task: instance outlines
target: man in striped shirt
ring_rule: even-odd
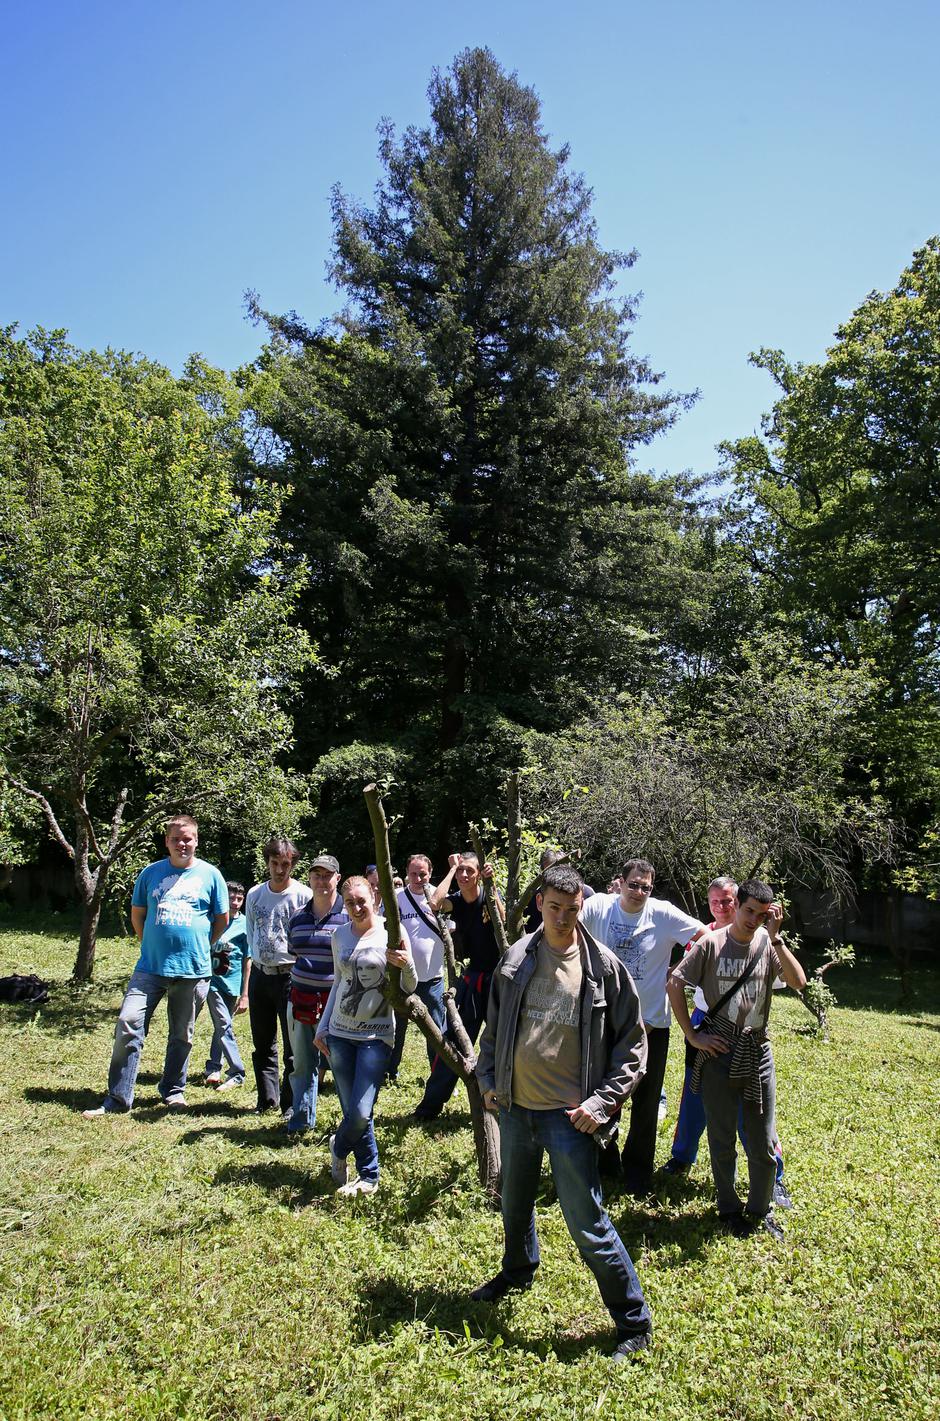
[[[308,874],[313,897],[291,920],[288,929],[288,950],[293,958],[288,1009],[288,1023],[293,1056],[293,1068],[290,1079],[292,1094],[292,1113],[287,1125],[287,1133],[295,1139],[315,1128],[321,1057],[314,1043],[317,1027],[333,982],[332,936],[338,926],[348,920],[338,889],[340,874],[338,860],[330,854],[321,854],[313,860]]]

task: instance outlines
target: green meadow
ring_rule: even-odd
[[[533,1290],[489,1308],[467,1302],[469,1290],[499,1267],[501,1229],[476,1184],[467,1109],[459,1093],[432,1129],[410,1122],[423,1074],[423,1041],[410,1034],[400,1084],[382,1093],[375,1116],[384,1176],[375,1198],[334,1200],[325,1141],[339,1114],[331,1083],[322,1095],[316,1142],[291,1146],[280,1127],[254,1115],[251,1087],[219,1096],[199,1084],[210,1031],[206,1013],[198,1023],[187,1117],[167,1116],[155,1093],[165,1042],[165,1016],[158,1012],[145,1053],[134,1114],[86,1123],[79,1111],[101,1099],[116,1013],[136,949],[128,937],[102,940],[95,984],[78,988],[69,981],[76,932],[65,920],[0,918],[0,974],[35,971],[53,984],[47,1004],[0,1006],[0,1416],[6,1421],[46,1418],[190,1418],[194,1421],[329,1421],[333,1418],[525,1418],[532,1417],[729,1418],[937,1418],[940,1408],[940,969],[921,966],[912,1004],[898,1008],[898,982],[889,959],[869,957],[829,975],[839,999],[828,1046],[811,1035],[809,1015],[788,993],[773,1009],[780,1129],[793,1201],[782,1245],[766,1236],[737,1240],[718,1233],[706,1161],[641,1206],[614,1191],[608,1207],[634,1259],[654,1313],[655,1345],[631,1364],[616,1368],[605,1358],[613,1333],[591,1277],[570,1243],[547,1177],[537,1213],[544,1262]],[[675,1031],[668,1071],[669,1117],[660,1127],[659,1163],[666,1159],[678,1102],[683,1052]],[[247,1021],[240,1019],[239,1038],[249,1051]]]

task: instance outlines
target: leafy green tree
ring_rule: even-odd
[[[284,509],[289,538],[308,558],[312,573],[304,608],[325,660],[338,674],[326,693],[311,693],[306,731],[311,758],[353,741],[390,747],[414,772],[408,819],[442,842],[448,832],[498,793],[505,766],[521,761],[528,732],[565,724],[601,685],[642,685],[666,661],[687,572],[681,551],[692,489],[680,480],[656,480],[635,468],[634,453],[674,420],[686,401],[657,387],[659,377],[629,349],[636,302],[615,297],[615,279],[635,258],[600,248],[586,183],[570,170],[568,149],[552,150],[542,128],[538,99],[484,49],[467,50],[429,85],[430,123],[400,135],[383,123],[379,150],[385,173],[370,208],[336,191],[333,276],[349,303],[334,323],[312,331],[296,316],[265,316],[273,339],[247,382],[259,422],[278,436],[271,475],[295,488]],[[633,653],[638,642],[650,652],[640,667]]]
[[[795,883],[826,886],[841,896],[851,891],[853,865],[860,853],[870,860],[891,860],[891,833],[884,806],[870,788],[861,795],[850,772],[859,756],[858,712],[871,690],[864,674],[800,659],[789,643],[769,639],[737,648],[727,667],[714,675],[693,712],[676,712],[672,703],[634,702],[626,697],[602,707],[569,734],[546,744],[544,769],[533,805],[552,824],[556,839],[570,849],[579,849],[593,872],[606,882],[630,855],[650,857],[658,873],[689,906],[702,902],[708,881],[720,872],[743,878],[758,874]]]
[[[71,860],[84,914],[75,972],[80,979],[92,974],[99,913],[108,884],[146,851],[157,822],[172,810],[211,805],[215,824],[245,819],[263,831],[297,816],[297,786],[277,763],[292,741],[286,698],[292,682],[312,657],[306,635],[290,624],[303,573],[280,566],[274,534],[279,502],[268,487],[246,499],[250,472],[237,390],[226,377],[193,359],[181,380],[149,362],[114,353],[86,354],[69,347],[61,333],[37,332],[23,341],[11,329],[0,334],[0,780],[41,811],[50,832]]]
[[[830,654],[842,666],[876,665],[880,677],[863,714],[876,728],[872,763],[897,816],[907,822],[912,847],[940,807],[940,570],[936,511],[940,497],[940,237],[918,250],[892,292],[872,292],[836,334],[835,343],[820,364],[790,365],[779,351],[763,350],[751,360],[773,376],[782,393],[759,436],[725,445],[725,470],[737,482],[750,557],[761,570],[768,607],[785,616],[809,652]]]

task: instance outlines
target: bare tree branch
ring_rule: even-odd
[[[70,844],[59,825],[51,805],[48,800],[41,792],[34,790],[5,771],[0,771],[0,778],[26,797],[31,798],[39,804],[54,837],[73,862],[75,858],[75,848]]]

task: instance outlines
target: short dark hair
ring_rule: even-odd
[[[774,899],[774,893],[770,886],[764,882],[755,878],[744,880],[738,887],[737,893],[739,905],[744,903],[749,897],[762,904],[771,904]]]
[[[579,872],[569,864],[551,864],[543,871],[540,892],[544,894],[549,889],[568,895],[575,895],[583,890],[583,880]]]
[[[480,859],[476,852],[472,850],[460,851],[459,857],[460,863],[474,863],[479,869],[480,865]]]
[[[244,896],[246,891],[243,884],[234,880],[227,880],[226,883],[227,890],[231,893],[235,892],[240,893]]]
[[[627,879],[633,874],[636,873],[649,876],[651,882],[655,882],[655,870],[652,864],[646,860],[641,858],[637,858],[626,861],[623,865],[620,871],[622,878]]]
[[[293,865],[300,859],[300,853],[295,844],[289,838],[273,835],[265,846],[263,852],[265,861],[267,864],[274,855],[286,855],[291,857]]]
[[[426,863],[430,874],[433,868],[431,859],[426,854],[420,853],[413,853],[408,858],[406,862],[406,872],[412,862],[420,860]]]

